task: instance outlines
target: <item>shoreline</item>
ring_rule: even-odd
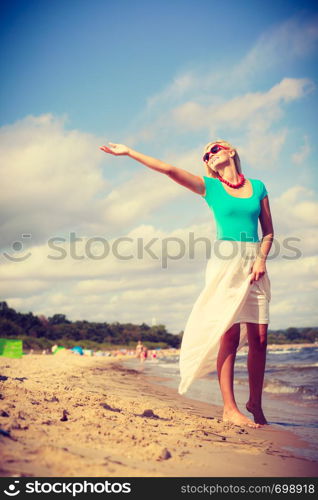
[[[126,345],[126,348],[117,350],[116,348],[109,350],[105,350],[103,351],[108,354],[104,357],[113,358],[119,359],[120,358],[135,357],[135,348],[130,347]],[[267,347],[268,350],[275,350],[285,348],[290,349],[309,348],[318,347],[318,343],[287,343],[283,344],[268,344]],[[166,356],[175,355],[179,355],[180,351],[180,348],[162,348],[157,352],[162,352]],[[43,354],[41,350],[36,351],[28,349],[23,352],[24,355],[38,355]],[[245,344],[241,349],[243,351],[247,349],[249,345]],[[91,350],[94,352],[94,356],[99,355],[96,353],[104,352],[102,351],[95,351]],[[46,355],[51,355],[51,352],[47,352]],[[154,348],[149,348],[149,350],[157,350]],[[72,349],[67,348],[68,351]],[[125,353],[121,351],[128,351]]]
[[[57,356],[29,355],[20,359],[0,358],[1,391],[0,416],[1,428],[9,432],[12,438],[0,436],[3,453],[0,476],[63,477],[316,477],[318,470],[318,462],[299,457],[283,448],[287,446],[298,448],[309,446],[291,432],[276,429],[272,426],[254,429],[221,422],[222,408],[179,395],[175,390],[158,384],[159,378],[142,374],[137,370],[126,368],[122,360],[117,360],[64,354]]]

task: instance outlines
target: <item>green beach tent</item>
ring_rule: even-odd
[[[10,358],[21,358],[23,353],[22,350],[23,349],[23,345],[22,340],[18,340],[16,339],[12,340],[1,338],[0,339],[0,356],[2,356]]]
[[[54,350],[53,354],[57,354],[59,352],[66,349],[64,348],[66,347],[60,346],[59,346]]]

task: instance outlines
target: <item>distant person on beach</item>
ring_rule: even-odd
[[[143,345],[141,341],[139,340],[137,344],[135,352],[136,356],[136,358],[140,358],[143,347]]]
[[[140,361],[143,362],[147,359],[148,355],[148,348],[145,346],[143,346],[141,352],[140,357]]]
[[[267,190],[262,180],[243,176],[238,151],[228,142],[220,139],[207,143],[203,150],[203,163],[206,175],[195,175],[190,172],[134,150],[123,144],[110,143],[99,148],[104,152],[117,156],[127,156],[162,174],[200,196],[205,200],[215,219],[217,234],[215,242],[216,252],[208,259],[205,275],[205,285],[194,305],[186,323],[182,339],[179,362],[181,380],[178,390],[179,394],[184,394],[195,379],[202,377],[216,369],[224,405],[223,412],[223,420],[240,426],[259,427],[268,423],[262,409],[262,395],[267,349],[267,332],[269,321],[269,303],[271,299],[271,285],[266,267],[266,260],[271,247],[274,234]],[[240,411],[235,400],[233,387],[234,379],[234,365],[237,351],[248,342],[249,348],[247,361],[250,393],[245,408],[253,414],[254,422]],[[262,230],[262,241],[258,236],[258,220]]]

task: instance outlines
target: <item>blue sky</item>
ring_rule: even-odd
[[[317,222],[317,68],[318,10],[313,1],[244,1],[185,0],[155,2],[137,1],[13,1],[3,3],[1,9],[1,137],[3,192],[1,204],[1,237],[6,251],[26,233],[31,234],[27,245],[33,256],[21,262],[13,262],[2,255],[2,297],[14,308],[49,315],[62,311],[71,319],[87,319],[102,321],[162,322],[174,333],[181,331],[195,299],[202,288],[205,264],[201,254],[190,266],[188,260],[172,261],[167,269],[148,259],[114,263],[109,259],[81,262],[68,257],[58,264],[46,259],[49,237],[63,235],[68,241],[71,230],[86,239],[101,235],[112,241],[121,236],[144,237],[185,237],[192,229],[197,236],[215,237],[214,224],[205,202],[183,187],[129,159],[109,157],[98,150],[98,146],[108,141],[125,143],[138,150],[200,175],[204,174],[201,158],[202,147],[217,136],[226,139],[238,147],[245,176],[262,179],[268,190],[276,236],[282,241],[289,237],[300,238],[302,258],[297,261],[274,259],[267,265],[272,284],[271,328],[317,324],[314,308],[316,285],[317,252],[313,236]]]
[[[314,2],[298,1],[257,1],[229,2],[181,0],[157,2],[120,0],[116,1],[99,0],[87,1],[13,1],[7,2],[2,14],[1,58],[5,77],[2,83],[2,107],[1,120],[4,125],[29,114],[38,114],[50,112],[69,115],[69,126],[100,134],[113,131],[119,134],[126,128],[128,117],[132,118],[142,110],[150,96],[156,93],[178,74],[197,68],[203,80],[205,71],[215,71],[235,64],[246,55],[261,33],[269,29],[273,29],[288,19],[299,20],[300,25],[308,23],[317,13]],[[278,76],[309,77],[316,76],[314,53],[310,51],[303,57],[288,59],[288,54],[284,54],[284,61],[268,61],[272,71],[254,75],[253,81],[249,82],[249,89],[265,90]]]

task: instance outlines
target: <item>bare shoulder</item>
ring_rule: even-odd
[[[207,189],[212,188],[212,185],[217,182],[215,178],[211,176],[201,176],[200,178],[203,188],[202,186],[202,191],[199,193],[204,197],[206,197],[207,193]]]
[[[213,177],[209,176],[200,176],[200,183],[202,187],[202,188],[199,193],[201,196],[205,198],[207,194],[207,189],[209,189],[215,180]]]

